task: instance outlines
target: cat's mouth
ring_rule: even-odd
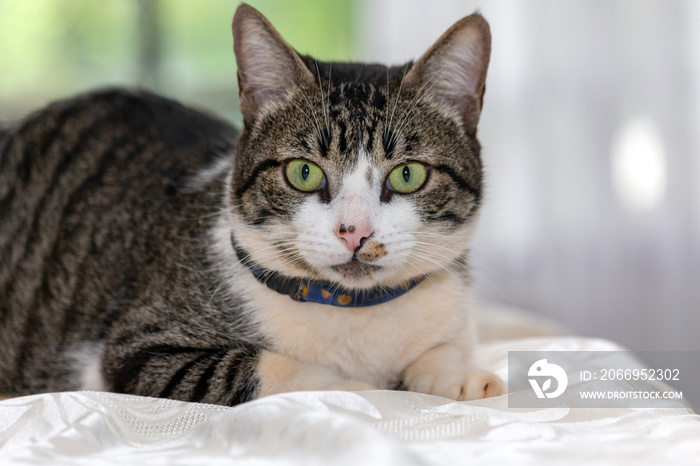
[[[381,269],[381,266],[369,264],[360,261],[357,257],[353,257],[349,262],[331,266],[332,270],[340,274],[345,278],[352,279],[359,279],[371,277],[373,273]]]

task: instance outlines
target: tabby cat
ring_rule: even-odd
[[[490,49],[489,24],[476,13],[457,22],[417,62],[395,67],[342,63],[323,63],[297,53],[258,11],[244,4],[235,12],[233,31],[243,128],[240,133],[217,118],[144,91],[105,90],[49,105],[0,134],[0,392],[17,394],[87,389],[232,405],[266,395],[295,390],[333,390],[404,389],[462,400],[501,395],[505,385],[496,375],[474,368],[469,361],[474,339],[467,310],[470,279],[466,253],[482,197],[482,169],[476,129],[482,104]]]

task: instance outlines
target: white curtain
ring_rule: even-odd
[[[650,350],[700,350],[700,315],[700,2],[659,0],[563,0],[475,1],[367,0],[361,3],[358,24],[364,59],[395,64],[418,56],[456,20],[478,8],[492,25],[493,52],[479,134],[487,177],[487,198],[473,254],[477,297],[535,310],[558,319],[576,333],[611,338],[631,348]]]

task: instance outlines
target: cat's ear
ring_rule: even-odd
[[[253,122],[260,108],[271,101],[283,99],[287,90],[306,82],[314,82],[313,75],[305,66],[297,53],[282,37],[267,19],[253,7],[243,4],[236,10],[232,25],[234,48],[237,63],[240,107],[246,121]]]
[[[480,14],[472,14],[457,22],[439,38],[423,56],[417,60],[405,77],[405,85],[412,85],[431,95],[443,104],[450,105],[462,115],[465,127],[470,134],[475,133],[483,101],[485,83],[491,48],[490,28],[486,20]]]

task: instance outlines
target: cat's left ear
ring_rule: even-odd
[[[480,14],[473,14],[460,20],[442,35],[422,57],[416,61],[405,77],[405,85],[417,86],[421,91],[430,94],[443,104],[450,105],[462,115],[465,126],[469,134],[475,134],[485,91],[485,83],[491,48],[491,33],[487,22]]]
[[[305,66],[297,53],[262,14],[249,5],[243,4],[236,9],[232,26],[234,41],[234,51],[237,59],[240,108],[246,121],[251,122],[255,120],[261,108],[275,101],[282,101],[289,90],[301,85],[315,82],[313,75]]]

